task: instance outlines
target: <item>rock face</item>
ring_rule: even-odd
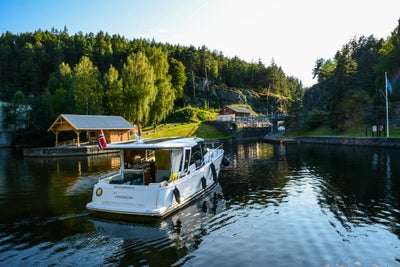
[[[324,102],[323,101],[324,97],[321,88],[316,85],[313,86],[304,92],[303,104],[304,112],[309,112],[315,109],[323,110],[324,106]]]
[[[269,113],[275,112],[277,108],[280,103],[280,99],[273,95],[261,94],[251,89],[229,88],[225,86],[210,86],[210,88],[199,92],[196,98],[190,99],[190,103],[197,106],[202,106],[207,105],[214,108],[220,108],[227,105],[236,104],[245,104],[250,105],[255,112],[264,114]]]

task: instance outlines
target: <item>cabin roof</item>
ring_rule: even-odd
[[[70,126],[64,129],[67,130],[101,130],[99,129],[108,130],[123,130],[134,129],[134,126],[132,125],[121,116],[115,116],[93,115],[86,115],[64,114],[60,114],[59,116],[50,127],[47,131],[63,130],[61,126],[68,124]]]
[[[252,111],[244,107],[239,106],[235,106],[229,105],[227,107],[231,109],[235,112],[240,113],[253,113]]]

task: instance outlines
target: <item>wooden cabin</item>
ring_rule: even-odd
[[[50,127],[48,130],[54,133],[56,138],[55,145],[59,145],[59,140],[58,140],[60,132],[69,131],[75,132],[76,136],[76,143],[78,147],[81,144],[80,135],[83,131],[87,133],[87,137],[89,143],[97,142],[100,130],[103,130],[107,143],[126,141],[130,139],[130,134],[135,132],[137,127],[132,125],[121,116],[86,115],[60,114]]]
[[[246,108],[238,106],[232,106],[228,105],[223,108],[219,111],[219,115],[217,115],[216,120],[219,121],[229,122],[234,121],[238,118],[249,117],[254,113],[254,112]]]
[[[237,117],[247,117],[251,116],[254,112],[246,108],[238,106],[233,106],[227,105],[229,106],[226,106],[222,109],[219,111],[219,115],[229,115],[233,114]]]

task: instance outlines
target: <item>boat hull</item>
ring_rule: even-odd
[[[216,185],[216,178],[218,177],[223,156],[223,150],[215,153],[215,157],[202,167],[189,171],[191,173],[173,182],[151,183],[147,185],[112,184],[108,182],[111,178],[102,179],[95,185],[93,190],[92,201],[86,205],[87,209],[99,215],[104,214],[114,214],[119,215],[160,218],[165,217],[178,210],[184,207],[194,200],[208,191]]]

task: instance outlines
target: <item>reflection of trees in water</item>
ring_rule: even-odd
[[[219,180],[226,200],[231,204],[243,206],[250,205],[254,203],[258,205],[265,206],[272,204],[276,205],[277,201],[281,200],[286,194],[279,189],[283,188],[288,180],[287,176],[289,171],[287,166],[285,154],[285,146],[273,145],[263,142],[251,142],[249,143],[241,143],[232,145],[230,153],[225,148],[226,154],[231,160],[231,164],[227,167],[222,168]]]
[[[400,202],[399,198],[400,188],[400,171],[399,164],[391,164],[394,162],[399,162],[400,158],[397,152],[398,151],[378,148],[348,147],[346,146],[335,146],[303,145],[298,147],[298,151],[304,163],[319,180],[320,184],[320,192],[317,197],[321,208],[329,210],[348,232],[353,224],[355,226],[366,224],[382,224],[389,228],[400,237]]]
[[[120,165],[120,159],[119,154],[114,153],[112,154],[102,154],[90,156],[63,157],[41,158],[25,158],[23,161],[31,171],[41,171],[44,169],[50,170],[54,170],[61,173],[68,173],[81,175],[87,173],[97,173],[107,171],[111,169],[118,169]]]
[[[19,218],[26,219],[37,216],[51,216],[69,213],[79,212],[86,204],[90,198],[93,185],[98,179],[99,175],[119,167],[119,154],[105,154],[87,157],[64,157],[42,158],[30,158],[14,157],[11,150],[6,153],[0,153],[0,155],[5,157],[7,164],[3,166],[4,174],[0,173],[0,178],[4,186],[4,190],[0,193],[6,204],[0,206],[0,211],[3,216],[2,220],[15,220]]]

